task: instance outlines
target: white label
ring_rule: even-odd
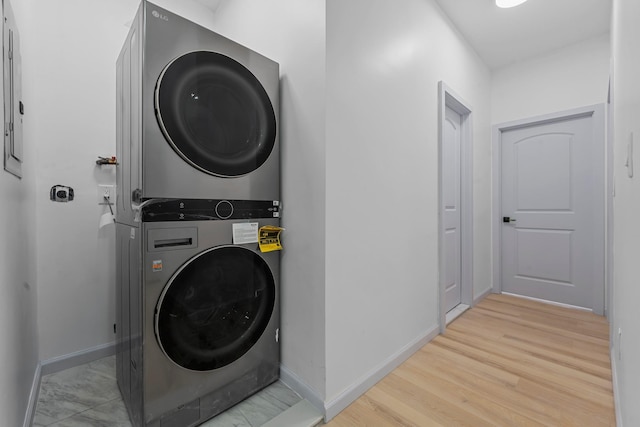
[[[233,244],[237,244],[258,243],[258,237],[259,223],[236,223],[232,224]]]
[[[135,239],[136,231],[135,233],[135,228],[131,228],[130,233],[130,239]]]

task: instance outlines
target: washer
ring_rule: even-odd
[[[153,205],[143,212],[143,221],[139,227],[118,223],[116,227],[119,256],[118,260],[117,365],[118,382],[133,425],[137,427],[195,426],[216,415],[278,379],[279,375],[279,252],[260,253],[257,243],[233,244],[233,228],[235,224],[257,229],[266,225],[279,226],[278,218],[257,218],[271,215],[274,209],[266,203],[237,209],[228,200],[221,209],[219,201],[186,200]],[[181,220],[166,221],[174,215],[174,203],[185,203]],[[229,204],[233,209],[229,219],[212,219],[229,213]],[[211,220],[201,220],[206,215]]]
[[[131,205],[150,199],[186,198],[197,199],[280,200],[279,93],[279,67],[277,63],[218,34],[146,1],[142,2],[117,61],[117,135],[118,181],[124,184],[118,187],[118,212],[126,217],[122,222],[132,223]]]

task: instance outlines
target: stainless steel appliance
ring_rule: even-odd
[[[131,206],[149,199],[187,198],[194,199],[280,200],[279,99],[279,67],[277,63],[230,40],[145,0],[141,4],[117,62],[117,158],[120,163],[117,169],[117,213],[119,222],[132,224],[136,218]]]
[[[118,383],[134,427],[185,427],[198,425],[276,380],[279,374],[279,252],[260,253],[257,243],[233,243],[232,228],[237,224],[278,225],[280,191],[279,104],[279,64],[207,29],[143,0],[117,62],[117,202],[116,207],[117,271],[116,334]]]
[[[265,217],[273,214],[275,208],[268,203],[191,200],[175,200],[148,206],[144,211],[140,226],[116,223],[117,257],[117,373],[118,383],[134,426],[183,427],[195,426],[223,411],[276,380],[279,375],[279,252],[259,252],[257,243],[233,244],[233,224],[259,226],[279,224],[279,219]]]

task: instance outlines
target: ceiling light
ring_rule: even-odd
[[[509,8],[517,6],[525,2],[527,0],[496,0],[496,5],[501,8]]]

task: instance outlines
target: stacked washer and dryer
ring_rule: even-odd
[[[279,252],[261,253],[257,243],[233,243],[233,225],[251,223],[250,227],[279,226],[280,175],[279,146],[279,64],[236,43],[153,4],[143,0],[117,62],[117,189],[116,234],[117,245],[116,362],[118,383],[134,426],[181,427],[199,425],[279,378]]]

